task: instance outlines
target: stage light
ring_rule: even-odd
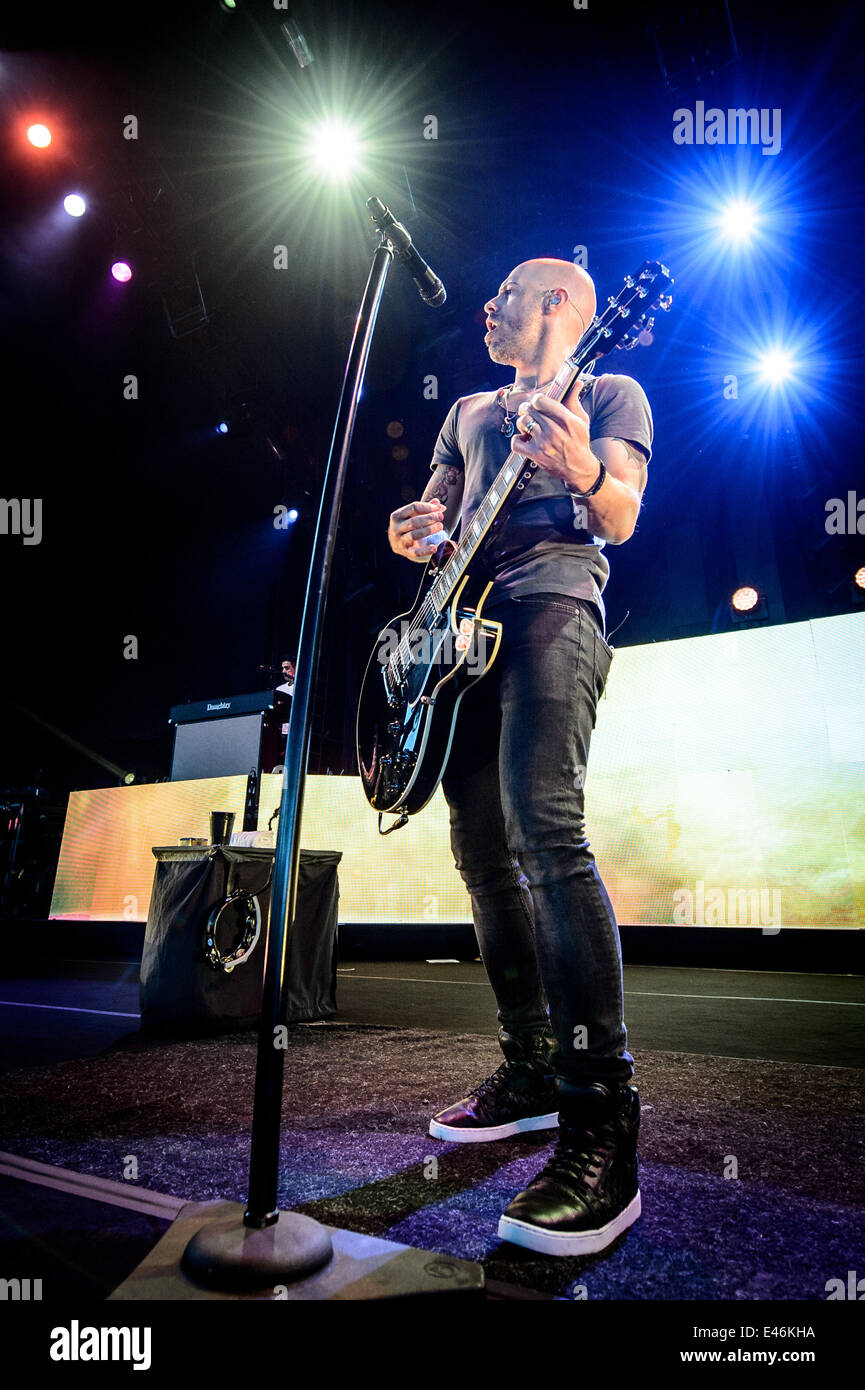
[[[849,596],[849,602],[859,607],[865,605],[865,566],[860,566],[848,580]]]
[[[743,197],[731,199],[723,208],[717,223],[727,240],[743,244],[750,242],[753,237],[760,220],[756,206]]]
[[[769,384],[775,386],[781,385],[793,375],[796,369],[796,364],[789,353],[779,347],[775,347],[761,355],[758,361],[758,369],[763,380]]]
[[[322,172],[332,180],[340,180],[359,167],[361,146],[357,132],[339,120],[331,120],[320,125],[309,137],[307,152],[309,159],[317,164]]]
[[[287,513],[287,520],[290,522],[295,522],[298,518],[298,513],[297,509],[291,508]]]
[[[746,585],[739,588],[732,594],[729,600],[729,614],[734,624],[745,624],[768,621],[769,616],[768,604],[765,596],[752,585]]]
[[[64,202],[64,209],[71,217],[81,217],[86,210],[86,204],[83,198],[77,194],[70,194],[65,197]]]
[[[227,422],[222,421],[217,424],[215,428],[217,432],[223,435],[228,433],[229,427]]]
[[[731,337],[740,339],[742,350],[737,376],[741,427],[750,432],[758,453],[764,456],[769,467],[782,430],[794,430],[797,437],[812,434],[814,447],[825,448],[825,442],[812,416],[817,400],[825,397],[829,374],[821,347],[819,325],[775,313],[763,324],[746,322],[747,314],[742,311],[740,323],[734,316],[729,326]]]
[[[27,131],[27,136],[31,144],[38,148],[46,148],[51,142],[52,138],[50,130],[43,124],[37,123],[30,126]]]
[[[117,261],[112,264],[111,273],[115,280],[121,283],[127,283],[132,277],[132,271],[130,266],[124,261]]]
[[[749,612],[756,608],[760,600],[760,596],[757,590],[749,586],[745,586],[736,590],[731,597],[731,604],[736,611],[742,613]]]

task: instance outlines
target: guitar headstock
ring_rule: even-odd
[[[640,334],[651,330],[655,321],[653,314],[657,310],[668,311],[672,302],[671,288],[675,282],[667,267],[657,261],[644,261],[635,273],[624,278],[623,287],[616,296],[609,297],[606,309],[592,321],[569,359],[574,367],[581,370],[598,358],[618,348],[629,350],[638,345]]]

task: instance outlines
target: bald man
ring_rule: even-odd
[[[501,651],[487,674],[464,695],[442,786],[449,810],[453,854],[469,893],[480,951],[498,1005],[499,1041],[505,1060],[495,1073],[431,1121],[430,1134],[449,1142],[487,1142],[534,1130],[558,1128],[556,1151],[537,1177],[508,1206],[499,1223],[499,1237],[551,1255],[584,1255],[604,1249],[638,1218],[637,1143],[640,1109],[624,1022],[620,941],[615,916],[585,836],[583,791],[592,729],[614,654],[605,637],[604,588],[610,571],[604,547],[625,543],[635,531],[654,434],[644,390],[629,376],[600,374],[583,399],[558,403],[544,393],[596,313],[594,286],[585,271],[566,261],[539,258],[516,266],[485,306],[489,357],[516,370],[513,381],[501,389],[460,397],[449,410],[433,452],[431,480],[421,499],[392,512],[388,538],[395,553],[422,562],[459,521],[464,531],[511,450],[540,466],[485,555],[492,586],[482,612],[502,623]]]

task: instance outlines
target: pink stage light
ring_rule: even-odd
[[[132,277],[132,271],[130,266],[124,261],[116,261],[111,268],[111,274],[118,282],[125,283],[129,281]]]

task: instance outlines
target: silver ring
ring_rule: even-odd
[[[527,416],[523,419],[522,429],[524,433],[531,436],[537,422],[532,418]]]

